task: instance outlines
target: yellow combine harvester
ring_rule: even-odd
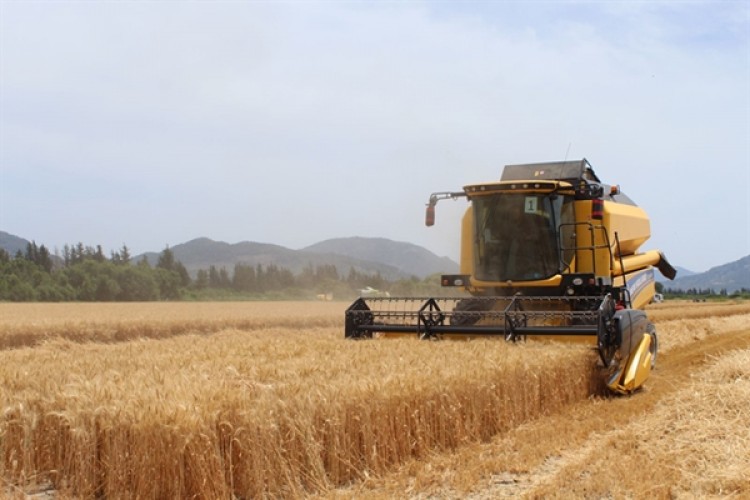
[[[464,288],[471,296],[458,297],[386,298],[359,298],[345,312],[345,337],[350,338],[371,338],[375,336],[413,335],[426,339],[484,336],[500,336],[511,342],[537,336],[595,344],[608,377],[607,386],[617,393],[629,393],[641,387],[654,365],[657,352],[657,334],[642,308],[653,300],[655,292],[654,267],[671,280],[677,273],[659,251],[638,252],[642,244],[651,236],[648,216],[615,186],[605,185],[598,179],[588,161],[584,160],[506,166],[499,182],[466,185],[462,191],[433,193],[428,201],[426,225],[434,224],[435,206],[440,199],[465,198],[471,203],[462,220],[460,274],[442,276],[442,285]]]

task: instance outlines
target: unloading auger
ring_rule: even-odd
[[[607,385],[612,391],[625,394],[642,387],[656,361],[658,343],[655,329],[642,309],[653,300],[655,292],[654,267],[671,280],[677,273],[660,251],[638,252],[641,245],[651,236],[648,215],[615,186],[604,185],[598,178],[586,158],[582,160],[505,166],[500,181],[467,185],[462,191],[433,193],[427,205],[426,225],[433,225],[438,200],[466,198],[470,203],[462,219],[460,274],[442,275],[441,285],[465,290],[469,295],[458,297],[390,297],[358,298],[345,312],[345,337],[355,339],[411,335],[424,339],[463,338],[494,336],[513,341],[542,336],[557,340],[595,344],[601,363],[608,374]]]

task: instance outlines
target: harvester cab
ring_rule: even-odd
[[[427,204],[426,225],[434,225],[436,204],[443,199],[466,198],[469,203],[461,223],[460,274],[442,275],[440,284],[465,291],[462,297],[446,297],[358,299],[346,310],[346,338],[365,338],[412,334],[422,338],[464,338],[476,336],[499,336],[511,341],[541,336],[557,340],[586,342],[595,345],[607,376],[607,386],[617,393],[629,393],[641,387],[655,364],[658,343],[655,330],[642,309],[653,300],[655,292],[654,267],[671,280],[677,273],[658,250],[639,252],[641,245],[651,236],[648,215],[615,186],[603,185],[586,159],[582,160],[505,166],[500,181],[466,185],[462,191],[432,193]]]

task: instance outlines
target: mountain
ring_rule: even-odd
[[[409,243],[393,241],[383,238],[350,237],[346,238],[329,239],[304,248],[303,251],[360,258],[368,261],[381,262],[396,267],[405,274],[423,277],[438,273],[458,273],[458,264],[446,257],[439,257],[422,247]]]
[[[677,271],[677,276],[681,278],[694,275],[699,273],[695,272],[679,266],[674,266]]]
[[[655,269],[655,275],[656,281],[662,283],[666,288],[670,288],[673,281],[667,278],[658,271],[658,269]],[[677,272],[677,277],[681,278],[698,274],[695,272],[679,266],[673,266]]]
[[[712,289],[717,292],[725,288],[730,293],[742,288],[750,289],[750,254],[736,261],[714,267],[703,273],[696,273],[684,276],[678,271],[678,277],[673,281],[663,281],[665,288],[687,290],[692,288],[699,289]]]
[[[272,264],[289,269],[296,274],[306,267],[311,266],[332,265],[336,266],[340,274],[346,274],[351,267],[360,272],[374,273],[378,272],[385,278],[391,280],[415,276],[422,278],[436,272],[455,272],[459,266],[449,259],[441,258],[422,248],[408,243],[396,242],[379,238],[345,238],[338,241],[339,245],[328,245],[323,242],[301,250],[294,250],[278,245],[253,242],[227,243],[204,238],[200,238],[170,247],[176,259],[183,263],[190,274],[195,275],[199,269],[208,269],[211,265],[232,271],[235,264],[258,265],[268,266]],[[154,266],[158,260],[159,252],[150,252],[134,257],[136,261],[144,257]],[[356,245],[347,247],[344,243],[349,240],[356,241]],[[415,266],[415,255],[424,261]],[[387,255],[388,259],[379,259],[377,255]],[[400,264],[398,259],[400,253],[404,258]],[[362,250],[362,255],[357,255],[357,249]],[[338,252],[330,251],[337,248]]]
[[[24,239],[0,230],[0,247],[8,252],[10,256],[14,256],[17,251],[26,252],[27,246],[30,242],[30,241]]]

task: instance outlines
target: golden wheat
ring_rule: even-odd
[[[231,328],[253,331],[273,327],[336,327],[342,323],[344,304],[332,302],[241,302],[196,303],[182,302],[162,303],[149,302],[145,303],[77,303],[73,304],[41,303],[0,303],[0,350],[35,345],[51,339],[67,339],[79,342],[119,342],[140,338],[164,338],[191,333],[207,334]]]
[[[712,335],[720,333],[743,330],[750,324],[750,311],[743,314],[727,315],[712,317],[703,317],[699,319],[683,319],[669,320],[656,323],[657,334],[659,341],[659,351],[665,353],[688,344],[702,340]]]
[[[542,345],[514,346],[492,341],[430,343],[410,339],[376,342],[344,341],[340,329],[308,329],[301,331],[273,327],[262,332],[223,331],[208,337],[191,335],[161,340],[142,340],[111,345],[79,344],[64,340],[51,341],[37,347],[2,352],[0,403],[3,409],[2,436],[2,475],[14,484],[47,481],[62,492],[83,496],[116,496],[125,490],[137,497],[229,496],[298,496],[382,472],[408,459],[482,439],[591,394],[592,353],[572,348],[551,349]]]
[[[29,332],[32,347],[0,351],[0,477],[21,492],[40,484],[49,484],[61,495],[119,497],[297,497],[385,474],[396,465],[487,440],[542,415],[552,414],[601,390],[593,352],[579,347],[533,343],[513,345],[489,340],[462,342],[422,342],[412,339],[355,342],[343,340],[343,304],[317,303],[241,304],[167,304],[94,306],[74,305],[77,317],[58,305],[33,306],[18,314],[17,305],[3,305],[3,312],[16,311],[0,320],[3,331]],[[666,319],[656,324],[666,353],[699,336],[709,336],[747,323],[750,316],[741,304],[731,312],[696,320]]]
[[[649,318],[653,321],[658,322],[670,320],[685,319],[696,319],[731,316],[750,313],[750,301],[736,300],[730,300],[722,302],[693,302],[685,300],[671,300],[666,302],[651,304],[646,308]]]

